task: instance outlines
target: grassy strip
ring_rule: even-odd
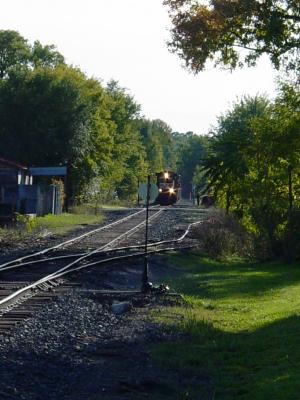
[[[104,218],[103,215],[71,214],[66,213],[59,215],[51,215],[51,214],[41,217],[34,218],[34,219],[21,216],[20,220],[15,228],[0,228],[0,252],[2,248],[9,248],[17,242],[21,242],[25,240],[39,235],[45,231],[49,231],[53,234],[58,235],[63,235],[83,225],[94,224],[101,222]]]
[[[34,228],[35,230],[44,229],[48,229],[52,232],[56,234],[64,234],[77,227],[84,225],[92,224],[101,222],[103,219],[103,215],[98,215],[76,214],[64,213],[60,215],[51,215],[51,214],[41,217],[37,217]]]
[[[86,204],[74,206],[71,207],[71,212],[77,214],[97,214],[102,211],[100,210],[121,210],[126,209],[135,205],[134,203],[124,202],[111,202],[113,203],[106,204],[100,203],[102,204]]]
[[[252,400],[274,399],[279,400],[295,400],[300,398],[300,271],[297,265],[289,266],[277,264],[255,264],[232,262],[222,263],[200,258],[196,255],[180,255],[172,257],[172,261],[178,268],[178,276],[166,277],[173,288],[184,295],[189,305],[161,311],[156,317],[165,324],[180,332],[187,334],[175,343],[167,342],[154,346],[153,355],[165,366],[177,369],[182,376],[192,375],[200,384],[194,384],[185,391],[186,395],[178,395],[178,398],[229,400],[235,399]],[[213,390],[208,394],[207,385],[200,382],[212,382]]]

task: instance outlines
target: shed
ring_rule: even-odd
[[[0,158],[0,216],[5,217],[11,216],[15,212],[19,212],[20,207],[19,187],[29,187],[32,183],[32,177],[27,167],[16,162]]]
[[[2,220],[11,219],[14,213],[18,213],[38,216],[50,213],[54,214],[58,214],[62,212],[62,194],[59,186],[54,184],[44,183],[33,184],[33,176],[48,176],[48,177],[60,175],[66,176],[66,168],[62,167],[44,168],[29,168],[16,162],[0,158],[0,217]]]

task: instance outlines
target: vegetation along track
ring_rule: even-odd
[[[116,221],[46,249],[5,263],[0,266],[0,334],[8,331],[20,321],[29,316],[46,301],[51,300],[60,293],[77,284],[66,280],[65,276],[92,266],[109,262],[136,257],[141,257],[144,253],[144,238],[145,210],[143,209]],[[172,237],[149,242],[149,253],[170,250],[178,246],[191,247],[193,243],[185,241],[193,224],[201,222],[203,215],[197,222],[190,222],[188,217],[189,225],[185,224],[185,228],[179,229],[180,235],[173,233]],[[167,207],[168,208],[151,207],[149,217],[150,227],[157,224],[158,218],[161,225],[165,213],[172,214],[171,220],[175,220],[173,211],[180,211],[181,216],[185,208]],[[188,215],[191,215],[191,209],[187,208]]]

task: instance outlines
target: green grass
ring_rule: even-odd
[[[47,229],[56,234],[64,234],[80,226],[90,224],[98,223],[103,221],[103,215],[76,214],[64,213],[60,215],[51,215],[51,214],[41,217],[36,217],[35,229]]]
[[[206,384],[192,385],[188,389],[189,394],[188,398],[195,399],[199,398],[221,400],[241,399],[246,400],[300,400],[300,269],[298,265],[266,264],[255,264],[232,262],[225,263],[202,259],[198,255],[178,256],[170,258],[179,270],[178,276],[165,277],[173,288],[185,296],[188,306],[164,309],[156,316],[161,322],[185,334],[180,341],[157,344],[153,350],[154,357],[166,367],[178,370],[182,376],[192,375],[200,382],[212,382],[213,390],[209,392]],[[187,397],[179,395],[178,399]]]
[[[107,203],[100,203],[96,205],[87,203],[85,204],[74,206],[71,207],[70,212],[76,214],[97,214],[102,211],[100,210],[121,210],[126,209],[135,205],[136,204],[128,202],[122,201],[124,202],[118,201],[113,201],[115,202]]]
[[[51,214],[41,217],[33,218],[29,218],[25,216],[20,216],[16,226],[7,228],[0,228],[0,254],[3,249],[13,248],[16,242],[20,242],[28,240],[45,233],[45,230],[50,232],[55,235],[64,235],[81,227],[84,225],[95,224],[102,222],[104,218],[103,214],[94,215],[90,214],[78,214],[64,213],[60,215],[51,215]]]

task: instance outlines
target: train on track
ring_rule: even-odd
[[[180,176],[176,173],[172,171],[162,171],[156,174],[157,179],[158,195],[156,200],[156,204],[157,203],[164,206],[167,205],[172,205],[176,203],[180,199],[181,191]]]

